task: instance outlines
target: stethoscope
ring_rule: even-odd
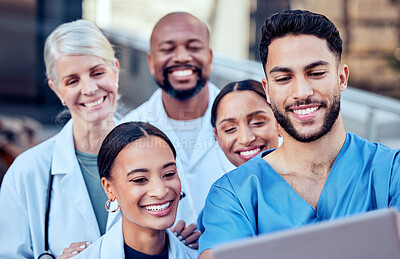
[[[49,179],[47,194],[46,205],[45,223],[44,226],[44,246],[45,252],[39,255],[38,259],[56,259],[56,257],[50,253],[49,249],[48,236],[48,230],[49,218],[50,208],[51,192],[52,186],[53,176],[51,173],[51,169]]]

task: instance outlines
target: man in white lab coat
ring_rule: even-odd
[[[189,223],[195,223],[204,205],[206,196],[213,182],[234,167],[226,158],[214,138],[210,121],[212,103],[219,91],[217,87],[208,81],[212,64],[213,53],[209,45],[210,34],[206,25],[195,17],[187,13],[178,12],[169,14],[160,19],[153,29],[150,40],[150,51],[148,55],[148,63],[150,71],[160,88],[152,95],[150,99],[124,117],[122,121],[145,121],[161,129],[171,140],[177,151],[178,164],[181,164],[180,173],[182,184],[182,191],[187,195],[179,204],[177,219],[182,219]]]

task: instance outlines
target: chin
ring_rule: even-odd
[[[169,228],[174,224],[175,220],[175,217],[174,219],[170,219],[163,221],[165,220],[159,220],[164,222],[159,222],[155,221],[153,224],[153,229],[158,230],[165,230]]]

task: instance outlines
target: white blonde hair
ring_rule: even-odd
[[[58,85],[58,74],[56,70],[56,64],[59,58],[63,55],[89,55],[101,58],[114,69],[116,69],[115,64],[115,53],[113,47],[97,26],[90,22],[85,20],[76,20],[76,21],[65,23],[57,27],[47,38],[45,43],[44,54],[46,69],[46,75],[49,80],[53,80],[55,86]]]

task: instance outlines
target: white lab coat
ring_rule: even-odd
[[[53,179],[49,220],[49,247],[52,254],[58,256],[73,242],[94,241],[100,238],[100,231],[79,165],[76,158],[72,130],[72,121],[71,119],[57,135],[18,156],[5,175],[0,191],[0,258],[37,258],[44,250],[44,228],[48,182],[50,172],[54,175]],[[107,230],[120,218],[120,213],[109,213],[107,224]]]
[[[124,246],[124,241],[122,227],[122,220],[119,220],[113,227],[98,240],[76,256],[73,258],[80,259],[125,259]],[[191,249],[185,245],[168,229],[167,228],[168,244],[168,258],[175,259],[186,259],[197,258],[197,250]]]
[[[210,121],[212,104],[220,90],[214,85],[209,82],[209,101],[207,109],[201,120],[201,129],[196,141],[196,149],[192,154],[189,161],[184,161],[187,163],[181,163],[180,160],[182,156],[181,153],[185,151],[180,144],[172,125],[168,121],[168,116],[164,108],[161,97],[162,93],[161,89],[156,90],[149,100],[144,103],[136,109],[127,114],[120,122],[135,121],[142,121],[150,123],[163,131],[169,138],[174,145],[177,151],[177,158],[178,170],[182,185],[182,190],[187,196],[180,201],[177,214],[177,220],[181,219],[185,220],[187,224],[197,222],[197,218],[204,206],[206,197],[212,184],[225,173],[236,168],[226,157],[215,139]],[[181,164],[188,164],[187,168],[179,168]]]

